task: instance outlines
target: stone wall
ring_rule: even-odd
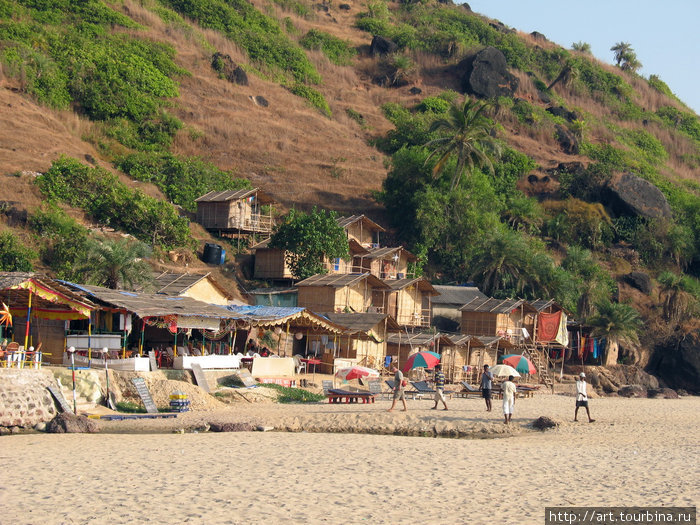
[[[46,387],[51,384],[55,385],[56,381],[52,372],[45,369],[0,369],[0,427],[18,427],[31,428],[40,423],[50,421],[58,413],[53,399]]]

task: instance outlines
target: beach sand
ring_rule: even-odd
[[[0,437],[0,456],[3,468],[0,480],[0,524],[242,523],[493,523],[542,524],[545,506],[628,506],[633,505],[696,506],[700,492],[700,397],[685,397],[678,400],[605,398],[590,401],[594,423],[588,423],[580,410],[578,423],[573,422],[574,397],[542,394],[517,401],[512,428],[504,431],[500,402],[494,399],[494,412],[486,414],[482,399],[451,399],[449,411],[431,410],[432,400],[408,400],[409,412],[386,412],[389,400],[365,405],[312,405],[238,404],[225,410],[186,413],[173,420],[99,422],[101,434],[27,434]],[[280,432],[194,433],[190,430],[211,421],[246,422],[295,430],[326,427],[332,432]],[[384,432],[461,433],[493,439],[416,437],[401,435],[342,433],[353,427]],[[557,429],[542,432],[530,430],[529,423],[543,414],[562,422]],[[188,429],[184,434],[171,433],[176,428]]]

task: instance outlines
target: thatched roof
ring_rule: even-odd
[[[522,307],[524,311],[531,312],[535,312],[536,311],[527,301],[519,299],[505,299],[505,300],[490,298],[483,299],[477,297],[460,308],[459,311],[472,312],[482,312],[502,314],[506,314],[510,313],[514,310]]]
[[[363,227],[366,227],[370,230],[382,232],[386,231],[385,229],[373,221],[363,214],[361,215],[354,215],[346,217],[338,217],[337,220],[338,224],[343,228],[344,228],[361,220]]]
[[[386,283],[369,273],[353,273],[351,274],[318,274],[310,277],[297,283],[297,287],[309,286],[310,287],[328,286],[338,288],[349,287],[362,282],[366,280],[372,288],[387,289],[391,288]]]
[[[462,306],[476,299],[485,299],[489,298],[476,287],[469,286],[433,285],[434,289],[441,295],[436,296],[432,301],[433,304],[448,304]]]
[[[255,196],[260,204],[271,204],[276,202],[272,197],[257,188],[251,189],[234,190],[218,191],[212,191],[195,199],[195,202],[221,202],[234,201],[250,197],[251,196]]]
[[[381,247],[379,248],[372,248],[368,250],[370,252],[364,257],[370,259],[385,259],[392,258],[395,254],[399,254],[402,252],[406,253],[407,260],[413,262],[417,261],[417,257],[403,247]]]
[[[387,332],[398,331],[402,329],[392,317],[387,314],[373,313],[323,313],[322,315],[327,318],[332,322],[338,325],[345,327],[345,333],[350,334],[361,333],[365,333],[375,328],[378,324],[387,322]]]
[[[438,343],[445,346],[451,346],[452,342],[446,334],[425,332],[419,332],[408,334],[400,332],[398,333],[393,333],[387,336],[387,342],[391,344],[396,344],[418,346],[429,346],[431,342]]]
[[[429,281],[421,277],[416,278],[392,279],[386,279],[382,280],[383,283],[390,287],[392,291],[397,291],[408,287],[414,285],[421,291],[433,296],[438,295],[438,293]]]
[[[340,333],[344,331],[344,327],[330,320],[312,312],[302,307],[287,307],[236,305],[230,305],[225,307],[235,319],[245,321],[254,326],[280,326],[288,323],[298,326],[309,326],[335,333]]]

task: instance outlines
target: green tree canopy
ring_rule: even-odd
[[[349,260],[349,250],[347,237],[343,228],[338,224],[336,213],[332,211],[318,210],[315,206],[309,214],[292,209],[284,221],[276,227],[270,242],[270,247],[285,250],[285,260],[295,279],[304,279],[313,275],[328,272],[324,263],[325,259],[341,258],[345,260]]]
[[[37,256],[31,249],[24,246],[11,231],[5,231],[0,233],[0,271],[23,272],[31,272],[33,268],[31,260]]]

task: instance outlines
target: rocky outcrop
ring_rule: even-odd
[[[622,387],[618,390],[617,394],[622,397],[635,398],[647,398],[647,389],[640,385],[627,385]]]
[[[457,72],[460,77],[463,91],[485,98],[492,98],[500,96],[512,96],[517,89],[519,80],[508,71],[506,61],[502,52],[493,47],[487,47],[474,55],[463,60],[457,65]]]
[[[651,278],[647,273],[643,272],[636,271],[630,273],[623,276],[624,281],[631,286],[637,289],[646,295],[650,295],[653,289],[653,286]]]
[[[533,39],[539,42],[545,43],[548,41],[545,35],[537,31],[534,31],[530,33]]]
[[[650,182],[630,173],[625,173],[612,179],[608,184],[604,204],[617,215],[636,215],[651,218],[670,218],[672,214],[670,206],[664,194]]]
[[[370,47],[370,53],[372,56],[379,55],[386,55],[395,52],[398,48],[397,44],[390,40],[384,37],[377,35],[375,35],[372,40]]]
[[[560,117],[570,122],[577,120],[580,118],[576,112],[567,110],[564,106],[551,106],[546,108],[546,111],[555,116]]]
[[[556,136],[561,148],[563,152],[567,154],[574,155],[579,153],[579,141],[577,137],[565,127],[560,125],[556,125]]]
[[[596,367],[586,371],[591,384],[606,393],[617,393],[621,388],[631,385],[640,385],[644,390],[646,394],[646,389],[654,389],[659,388],[659,382],[657,378],[635,365],[617,365],[608,367]]]
[[[85,416],[78,415],[78,416],[71,413],[62,413],[57,415],[54,419],[50,421],[46,427],[46,432],[51,433],[94,433],[98,432],[98,428],[95,422]]]
[[[543,431],[550,428],[556,428],[560,424],[552,418],[545,416],[541,416],[533,422],[531,426],[536,429]]]
[[[209,422],[209,430],[212,432],[249,432],[255,430],[255,427],[249,423],[245,422],[227,423],[223,423]]]
[[[212,68],[220,74],[224,78],[233,83],[248,86],[248,78],[246,72],[238,65],[233,61],[230,55],[217,52],[212,56]]]
[[[656,389],[647,389],[647,397],[652,398],[677,399],[680,398],[678,394],[675,390],[668,388],[660,388]]]
[[[676,390],[682,389],[691,393],[700,394],[700,330],[690,334],[679,336],[657,346],[652,355],[647,369],[658,376],[668,386]]]

